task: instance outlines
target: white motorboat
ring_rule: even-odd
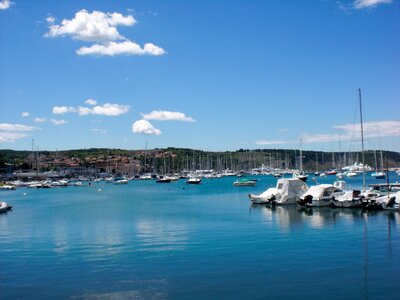
[[[201,178],[197,177],[190,177],[190,178],[186,180],[186,184],[200,184],[201,182]]]
[[[3,213],[8,211],[12,209],[12,206],[9,205],[5,202],[0,202],[0,213]]]
[[[16,188],[15,186],[11,185],[0,185],[0,190],[15,190]]]
[[[340,189],[331,184],[321,184],[319,185],[310,187],[300,198],[297,202],[303,206],[316,207],[331,206],[334,199],[340,195],[345,193]]]
[[[257,182],[257,180],[255,180],[244,178],[243,178],[236,180],[233,184],[233,186],[255,186]]]
[[[271,203],[279,205],[294,204],[300,197],[308,188],[307,184],[303,181],[299,179],[295,178],[281,178],[283,179],[278,179],[276,187],[267,189],[266,191],[259,195],[249,194],[249,197],[253,204],[264,204]]]

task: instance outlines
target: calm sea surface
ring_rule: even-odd
[[[126,185],[96,184],[92,187],[76,187],[45,189],[21,189],[0,192],[0,199],[14,206],[13,211],[0,215],[0,299],[9,299],[217,299],[394,299],[400,296],[400,214],[391,212],[366,213],[361,210],[323,208],[303,211],[296,206],[270,208],[251,205],[247,193],[259,193],[276,183],[276,179],[266,176],[259,176],[257,187],[232,187],[235,177],[202,181],[201,185],[186,185],[184,181],[168,184],[158,184],[153,181],[134,181]],[[347,180],[350,185],[359,186],[362,180],[361,176]],[[393,181],[398,180],[398,176],[392,175]]]

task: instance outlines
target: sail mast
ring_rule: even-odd
[[[363,186],[364,192],[366,189],[366,182],[365,167],[364,148],[364,144],[363,125],[362,110],[361,93],[361,89],[357,89],[359,90],[359,97],[360,115],[361,134],[362,150],[362,162],[363,180]]]

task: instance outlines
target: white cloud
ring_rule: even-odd
[[[260,140],[255,142],[257,143],[255,144],[260,145],[273,145],[284,144],[288,143],[288,142],[280,140]]]
[[[89,99],[85,101],[85,104],[89,105],[93,105],[92,106],[97,104],[97,101],[93,99]]]
[[[24,138],[28,136],[28,135],[24,133],[14,132],[1,132],[0,130],[0,143],[13,142],[14,142],[18,139]]]
[[[37,123],[43,123],[47,121],[48,120],[44,117],[36,117],[38,118],[34,118],[33,121]]]
[[[282,129],[278,129],[277,132],[280,133],[287,133],[289,130],[286,128],[280,128]]]
[[[53,107],[53,114],[76,113],[81,116],[88,115],[99,115],[112,116],[116,116],[127,113],[131,106],[117,104],[105,103],[107,104],[93,106],[91,107],[86,107],[80,106],[76,108],[74,107],[61,106],[57,106]],[[84,102],[90,105],[94,105],[98,102],[92,99],[89,99]]]
[[[22,111],[21,116],[25,118],[25,117],[29,117],[30,113],[28,112],[23,112]]]
[[[59,119],[51,119],[49,120],[53,125],[58,126],[63,125],[69,122],[66,121],[61,119],[57,120]]]
[[[151,123],[146,120],[142,120],[144,119],[136,121],[132,125],[132,130],[135,134],[136,133],[151,135],[160,135],[161,133],[162,132],[158,129],[154,128],[154,127]]]
[[[53,111],[52,109],[53,114],[63,114],[67,113],[76,112],[76,109],[74,107],[60,106],[57,106],[53,107]]]
[[[9,131],[16,132],[33,131],[39,128],[20,124],[0,123],[0,124],[0,131]]]
[[[124,38],[119,33],[116,27],[119,25],[128,26],[134,25],[137,21],[130,15],[124,16],[118,13],[105,13],[98,11],[94,11],[91,13],[85,10],[81,10],[76,13],[74,18],[70,20],[64,19],[60,25],[54,24],[54,19],[51,19],[49,23],[49,31],[46,35],[47,37],[70,36],[74,39],[84,41],[90,41],[101,42],[117,40]]]
[[[124,105],[106,103],[106,104],[102,105],[98,105],[91,108],[87,107],[78,107],[78,114],[82,116],[83,115],[93,114],[94,115],[117,116],[128,112],[130,107],[128,105]]]
[[[30,126],[19,124],[0,123],[0,143],[10,142],[14,142],[19,139],[24,138],[28,136],[27,132],[33,131],[38,129],[38,128]]]
[[[131,41],[120,34],[117,29],[117,26],[133,26],[137,21],[130,15],[125,16],[119,13],[106,13],[98,11],[89,12],[85,10],[81,10],[76,13],[74,18],[70,20],[65,19],[59,24],[55,24],[55,18],[51,16],[46,19],[49,26],[49,31],[44,36],[49,37],[69,36],[73,39],[88,42],[95,42],[91,46],[79,48],[76,52],[79,55],[113,56],[120,55],[161,55],[166,53],[162,48],[157,46],[152,43],[147,43],[142,47],[136,43]]]
[[[14,3],[9,0],[3,0],[1,1],[0,2],[0,10],[5,10],[9,8],[9,7]]]
[[[106,134],[108,131],[108,130],[96,128],[94,128],[90,130],[96,133],[102,134]]]
[[[334,129],[338,129],[342,130],[342,133],[322,134],[311,135],[309,134],[304,134],[301,136],[303,143],[315,143],[334,142],[338,142],[340,138],[341,141],[356,140],[361,140],[361,129],[360,124],[346,124],[340,125],[333,126]],[[375,122],[369,122],[363,123],[364,138],[392,137],[400,136],[400,121],[377,121]]]
[[[368,138],[379,137],[389,137],[400,136],[400,121],[377,121],[375,122],[367,122],[363,124],[364,137]],[[334,128],[344,130],[348,136],[361,136],[361,129],[360,124],[346,124],[344,125],[340,125],[334,126]]]
[[[355,0],[353,3],[355,9],[360,9],[369,8],[382,4],[387,4],[392,2],[392,0]]]
[[[164,111],[158,110],[160,111],[153,111],[148,114],[142,114],[143,118],[143,119],[148,120],[169,121],[178,121],[191,122],[195,122],[194,118],[188,117],[183,113],[179,112]]]
[[[146,43],[143,48],[139,45],[131,41],[125,41],[121,42],[110,42],[103,44],[95,44],[89,47],[81,47],[75,52],[79,55],[91,55],[104,56],[127,55],[151,55],[156,56],[165,54],[165,50],[151,43]]]

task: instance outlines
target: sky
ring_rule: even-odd
[[[360,139],[359,88],[362,95],[365,148],[400,151],[400,0],[302,1],[209,0],[195,1],[110,1],[60,0],[54,1],[0,0],[0,149],[31,150],[33,139],[35,149],[56,150],[101,147],[143,150],[147,142],[148,148],[181,147],[215,151],[275,148],[332,151],[357,151],[361,150]]]

